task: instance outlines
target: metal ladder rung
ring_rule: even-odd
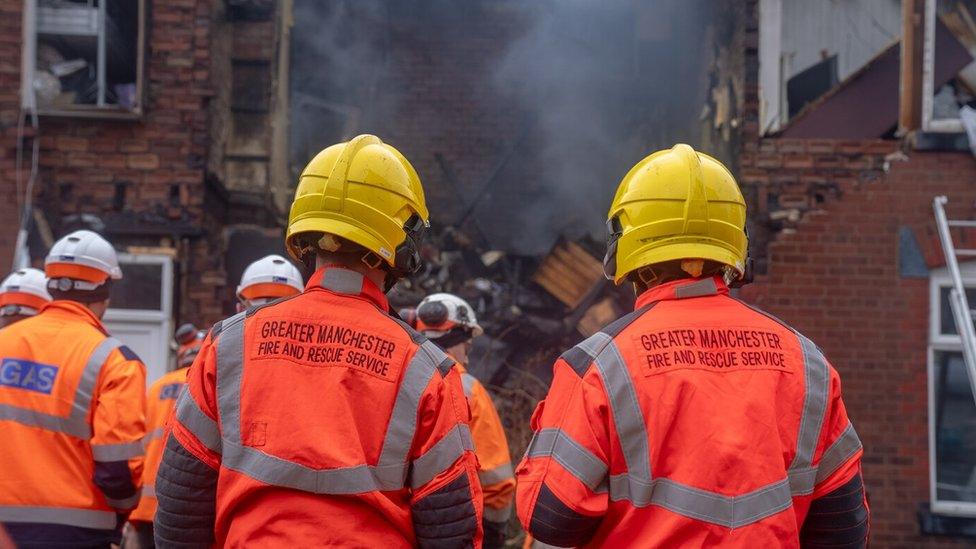
[[[948,225],[952,227],[976,227],[976,220],[948,220]]]
[[[976,256],[976,249],[958,249],[954,251],[957,256]]]

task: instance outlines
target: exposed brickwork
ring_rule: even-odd
[[[919,536],[915,513],[920,503],[929,501],[927,416],[928,279],[900,277],[898,267],[898,227],[912,226],[930,264],[937,262],[940,255],[931,206],[933,195],[947,193],[954,217],[975,218],[972,205],[976,199],[976,161],[969,154],[917,152],[908,161],[894,164],[889,174],[847,187],[841,197],[826,202],[818,211],[807,214],[792,233],[780,234],[769,247],[769,272],[741,292],[745,298],[792,324],[820,345],[842,376],[846,404],[865,446],[864,470],[873,512],[873,539],[877,547],[952,547],[950,540]]]
[[[741,291],[743,297],[790,323],[819,344],[842,376],[846,406],[865,445],[864,471],[872,509],[872,540],[874,547],[958,547],[970,542],[920,535],[916,513],[920,504],[929,501],[927,373],[929,282],[923,278],[902,278],[899,273],[899,227],[912,226],[929,266],[938,264],[942,258],[930,204],[936,194],[948,194],[955,217],[975,218],[972,206],[976,197],[976,161],[967,153],[931,153],[908,151],[907,161],[897,159],[901,142],[878,140],[843,141],[759,138],[757,2],[750,2],[751,24],[747,25],[745,101],[740,178],[749,204],[752,224],[751,247],[766,273]]]
[[[45,117],[40,120],[40,170],[35,204],[44,209],[56,237],[62,217],[79,212],[115,216],[152,224],[180,223],[183,227],[196,227],[200,235],[207,222],[204,205],[205,160],[208,143],[208,101],[213,93],[210,78],[210,52],[211,2],[204,0],[170,0],[151,3],[146,61],[146,115],[140,121],[114,121]],[[15,234],[17,195],[15,185],[16,125],[19,114],[22,0],[0,0],[0,188],[9,199],[0,202],[0,217],[8,220],[0,234],[0,265],[9,266]],[[182,295],[178,305],[182,319],[212,323],[222,315],[215,307],[215,298],[222,290],[223,275],[219,265],[209,265],[216,244],[198,236],[190,246],[194,253],[182,252],[178,258],[199,281],[198,274],[216,274]],[[164,242],[136,236],[112,236],[118,248],[129,244],[158,245]]]

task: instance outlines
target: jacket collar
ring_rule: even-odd
[[[635,305],[635,309],[660,301],[692,298],[722,294],[727,295],[730,291],[721,276],[713,276],[696,279],[685,279],[668,282],[648,289],[637,298]]]
[[[89,324],[105,334],[109,334],[107,330],[99,319],[95,315],[92,311],[82,304],[74,301],[64,300],[57,300],[46,303],[42,306],[39,313],[59,318],[75,320],[79,320]]]
[[[339,266],[327,265],[316,271],[306,283],[306,291],[315,288],[323,288],[333,293],[353,296],[367,299],[384,311],[389,311],[389,305],[386,296],[375,284],[362,274]]]

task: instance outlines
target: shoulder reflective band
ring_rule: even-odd
[[[610,497],[612,501],[627,500],[636,506],[657,505],[688,517],[733,528],[747,525],[792,507],[792,496],[811,493],[818,477],[818,468],[812,465],[812,456],[818,442],[825,414],[829,380],[829,369],[821,352],[811,341],[797,334],[804,356],[805,396],[797,443],[796,457],[785,478],[741,495],[729,496],[681,484],[666,478],[654,479],[651,475],[647,432],[631,376],[614,342],[608,343],[596,358],[596,364],[607,393],[628,472],[610,477]],[[857,450],[856,436],[850,428],[852,435],[842,436],[824,455],[821,464],[825,468],[838,467]]]
[[[623,360],[615,343],[611,340],[596,357],[595,362],[609,401],[614,421],[629,475],[634,478],[649,483],[651,478],[649,443],[644,417],[637,398],[637,394],[626,365]]]
[[[470,399],[472,397],[474,385],[475,385],[476,379],[472,376],[466,372],[461,374],[461,380],[463,391],[466,397]]]
[[[547,428],[535,433],[530,443],[526,454],[527,458],[552,458],[592,491],[597,492],[605,492],[607,488],[606,484],[608,467],[603,461],[563,431],[556,428]]]
[[[473,450],[473,444],[468,426],[464,424],[458,424],[439,441],[425,453],[413,461],[410,475],[412,488],[417,489],[421,488],[430,482],[438,475],[449,469],[466,451]]]
[[[155,498],[156,494],[154,484],[145,484],[142,488],[141,497],[150,497]]]
[[[487,486],[505,481],[514,478],[514,471],[510,462],[507,462],[498,466],[488,470],[479,471],[479,480],[483,486]]]
[[[143,445],[141,440],[123,443],[103,444],[91,444],[92,456],[95,461],[106,462],[121,461],[144,455]]]
[[[338,268],[327,268],[324,274],[320,286],[337,293],[355,295],[362,293],[363,281],[363,275],[357,272],[351,270]]]
[[[208,416],[200,409],[188,390],[184,389],[179,396],[175,410],[175,418],[195,436],[200,443],[216,454],[221,454],[221,438],[219,429],[216,422]]]
[[[0,404],[0,420],[10,420],[29,426],[57,432],[87,440],[92,437],[92,430],[88,420],[89,409],[100,372],[111,351],[121,346],[121,342],[113,338],[106,338],[96,346],[90,355],[83,370],[76,389],[69,415],[65,417],[8,404]]]
[[[486,505],[483,509],[483,515],[485,520],[490,522],[501,523],[508,521],[512,514],[513,508],[513,504],[510,503],[502,508],[493,508]]]
[[[816,485],[826,480],[861,449],[862,445],[860,440],[854,429],[853,425],[849,424],[839,437],[826,449],[817,467]]]
[[[717,295],[718,289],[713,278],[709,277],[692,283],[679,286],[675,288],[675,297],[679,299]]]
[[[803,353],[805,395],[797,440],[796,455],[788,470],[792,495],[805,495],[813,492],[817,472],[812,463],[813,455],[819,440],[826,411],[829,388],[829,369],[822,353],[811,340],[794,331],[799,340]]]
[[[41,523],[57,524],[104,530],[115,530],[117,522],[117,516],[115,511],[106,511],[58,507],[12,506],[0,506],[0,523],[8,522]]]
[[[446,355],[427,341],[416,350],[402,377],[377,465],[362,464],[332,469],[316,469],[267,454],[256,448],[242,445],[240,435],[240,390],[243,362],[243,315],[238,315],[224,322],[217,344],[217,397],[221,431],[217,430],[216,423],[200,411],[185,390],[177,407],[177,417],[206,444],[213,444],[222,454],[221,462],[223,466],[268,484],[322,494],[352,494],[402,489],[406,483],[409,455],[416,430],[421,397],[438,370],[438,365]],[[446,441],[443,452],[433,453],[420,463],[433,469],[454,450],[451,443]],[[464,425],[464,432],[446,436],[457,441],[464,448],[470,448],[470,434]]]

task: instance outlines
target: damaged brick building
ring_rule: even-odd
[[[165,335],[179,322],[210,323],[233,311],[236,280],[248,261],[276,250],[294,176],[320,147],[366,130],[385,137],[414,162],[426,185],[436,228],[425,275],[402,286],[393,300],[405,306],[432,289],[456,291],[471,299],[487,324],[484,376],[503,391],[540,395],[553,353],[626,309],[632,297],[601,282],[598,264],[606,205],[620,177],[643,153],[683,140],[730,163],[739,177],[751,211],[750,237],[758,277],[740,295],[792,324],[821,345],[844,379],[847,406],[864,443],[874,544],[887,547],[962,546],[976,537],[976,413],[962,375],[959,338],[945,304],[948,283],[932,213],[932,198],[945,193],[952,217],[976,218],[976,163],[955,112],[976,95],[967,83],[976,43],[967,1],[871,0],[845,5],[788,0],[620,2],[603,11],[513,0],[373,2],[142,0],[137,11],[113,15],[135,21],[135,75],[105,75],[106,97],[82,93],[98,75],[76,83],[69,61],[35,45],[30,65],[61,79],[60,95],[31,80],[44,105],[35,130],[21,95],[26,36],[70,50],[43,28],[25,30],[25,8],[44,10],[45,1],[0,0],[0,186],[16,199],[0,205],[8,223],[0,234],[1,257],[13,258],[17,222],[36,134],[38,167],[28,226],[30,257],[37,263],[51,239],[74,227],[96,227],[124,251],[129,283],[120,286],[117,302],[135,304],[115,312],[115,328],[165,358]],[[546,340],[521,353],[512,340]],[[521,371],[530,371],[544,382],[531,388]],[[98,56],[90,44],[80,57]],[[608,38],[605,28],[627,28]]]

